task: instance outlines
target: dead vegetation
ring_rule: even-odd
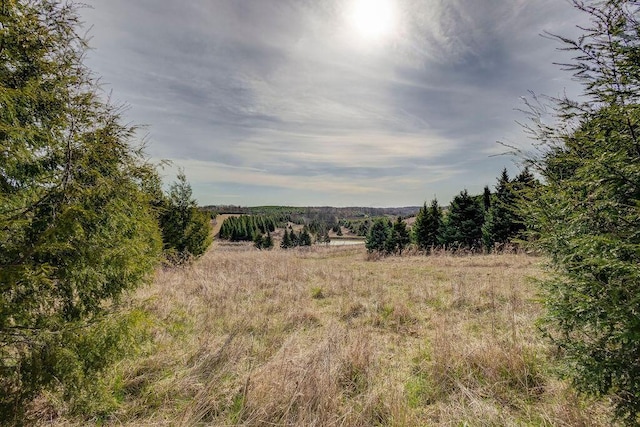
[[[295,251],[257,251],[244,244],[215,247],[193,266],[159,272],[155,285],[137,291],[133,304],[148,312],[150,339],[137,359],[124,361],[111,377],[121,402],[119,411],[99,420],[56,420],[53,424],[85,424],[89,422],[116,425],[381,426],[449,425],[495,426],[522,425],[553,426],[610,426],[606,405],[585,401],[551,375],[553,367],[549,348],[540,338],[535,325],[539,312],[534,284],[527,278],[541,274],[538,258],[521,255],[454,256],[449,255],[394,257],[369,262],[362,247],[327,247]]]

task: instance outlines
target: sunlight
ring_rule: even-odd
[[[389,36],[394,30],[396,26],[396,9],[394,0],[354,0],[348,16],[350,23],[359,36],[366,39],[380,39]]]

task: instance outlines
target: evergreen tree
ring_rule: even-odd
[[[393,225],[387,223],[387,233],[386,238],[384,244],[384,252],[387,254],[392,254],[396,253],[398,244],[398,237],[394,230]]]
[[[433,199],[429,207],[427,207],[426,202],[420,210],[417,216],[412,230],[413,234],[413,239],[420,250],[427,251],[440,244],[443,223],[442,222],[442,211],[438,204],[437,199]]]
[[[181,169],[177,175],[178,181],[172,184],[162,212],[160,222],[165,250],[169,258],[177,262],[184,260],[192,256],[197,257],[203,254],[212,242],[210,219],[209,215],[197,208],[197,203],[192,196],[192,189]]]
[[[271,235],[268,231],[266,235],[263,239],[262,244],[262,249],[270,250],[271,249],[274,247],[274,243]]]
[[[26,404],[43,389],[58,391],[73,410],[82,395],[94,394],[99,401],[100,376],[123,352],[131,335],[114,311],[122,294],[148,280],[159,259],[161,240],[155,214],[151,208],[154,196],[148,190],[157,179],[156,169],[145,163],[142,153],[132,145],[136,129],[122,124],[118,109],[104,102],[92,74],[83,63],[87,43],[78,36],[78,18],[73,4],[42,0],[2,2],[0,41],[0,282],[0,419],[6,424],[21,424]]]
[[[384,252],[388,234],[389,228],[388,221],[383,218],[378,218],[373,224],[370,228],[369,232],[365,240],[365,246],[369,253],[376,251],[377,252]]]
[[[283,249],[288,249],[292,247],[293,247],[293,243],[292,243],[290,234],[289,233],[287,228],[285,228],[283,238],[280,247]]]
[[[312,244],[312,240],[308,230],[306,226],[305,226],[299,236],[298,241],[298,245],[301,246],[311,246]]]
[[[264,237],[262,233],[257,232],[254,234],[253,241],[254,247],[260,250],[264,249],[263,248],[264,239],[262,238]]]
[[[295,233],[295,232],[291,227],[290,229],[291,247],[296,247],[300,245],[300,235]]]
[[[495,243],[506,243],[515,235],[518,228],[514,212],[515,207],[514,202],[514,196],[512,192],[510,178],[505,167],[497,181],[495,199],[486,215],[485,222],[482,228],[483,243],[488,250],[492,249]]]
[[[423,207],[421,207],[417,215],[414,223],[412,229],[412,238],[414,242],[420,250],[426,251],[430,246],[427,241],[428,212],[427,204],[424,201]]]
[[[437,199],[434,198],[431,203],[429,207],[428,214],[428,225],[426,229],[427,242],[431,247],[435,247],[441,244],[442,240],[443,226],[443,217],[442,210],[438,203]]]
[[[637,1],[617,1],[585,2],[573,1],[575,7],[588,14],[592,23],[584,29],[585,34],[576,41],[559,37],[568,49],[577,53],[569,67],[583,84],[584,94],[582,103],[566,99],[557,100],[557,128],[544,123],[541,110],[533,108],[530,129],[538,138],[539,156],[528,160],[544,180],[540,185],[534,185],[521,206],[535,247],[548,253],[553,273],[542,280],[546,310],[546,334],[557,345],[576,386],[582,391],[598,396],[610,395],[617,414],[627,425],[640,425],[640,316],[640,217],[638,210],[640,195],[640,38]]]
[[[445,244],[449,247],[455,248],[459,247],[471,249],[477,249],[481,246],[482,232],[482,227],[484,220],[483,208],[476,198],[470,197],[466,189],[453,199],[447,216],[445,220],[443,238]]]
[[[256,233],[264,234],[270,232],[274,232],[276,228],[277,222],[276,218],[272,216],[258,215],[242,215],[238,217],[229,217],[222,223],[220,234],[220,238],[225,239],[229,239],[232,241],[252,241]]]
[[[355,230],[352,230],[356,235],[361,236],[367,236],[369,233],[372,226],[372,225],[371,221],[367,219],[361,222],[357,223],[356,224]]]
[[[499,178],[498,177],[498,182],[496,186],[496,195],[501,199],[506,200],[508,203],[511,196],[510,183],[510,178],[507,169],[504,167]]]
[[[537,186],[537,181],[534,176],[530,171],[530,167],[527,166],[516,176],[512,182],[512,189],[515,195],[518,196],[520,192],[527,192],[532,187]]]
[[[390,254],[393,253],[397,253],[401,255],[403,251],[410,242],[410,236],[405,223],[399,215],[396,221],[389,229],[387,239],[385,242],[385,251]]]
[[[512,220],[510,232],[511,239],[524,238],[526,230],[525,220],[519,207],[524,202],[523,197],[531,193],[533,189],[538,183],[527,165],[511,182],[511,190],[512,198],[510,208],[512,215]]]

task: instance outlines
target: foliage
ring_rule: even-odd
[[[283,249],[287,249],[300,246],[312,246],[312,239],[310,234],[306,226],[297,235],[294,230],[285,228],[284,234],[281,243],[280,247]]]
[[[164,247],[169,258],[178,261],[202,255],[210,245],[212,241],[210,219],[210,215],[198,209],[196,200],[192,198],[192,189],[181,169],[177,177],[178,181],[173,183],[170,187],[168,197],[163,198],[163,206],[160,218]]]
[[[466,189],[453,199],[443,226],[443,243],[450,248],[464,248],[476,250],[480,247],[484,217],[483,208],[478,199],[470,196]]]
[[[547,312],[546,333],[556,343],[574,381],[580,390],[595,395],[608,395],[613,398],[617,416],[630,425],[640,425],[640,372],[638,361],[640,350],[640,223],[640,63],[640,25],[636,19],[639,2],[633,1],[574,2],[574,6],[590,16],[591,24],[577,41],[559,37],[568,50],[576,53],[573,64],[566,65],[583,84],[585,101],[581,103],[566,99],[555,100],[557,125],[545,124],[542,108],[532,108],[532,123],[529,128],[538,140],[540,152],[528,159],[545,181],[531,190],[522,206],[536,246],[549,254],[554,275],[543,282]]]
[[[366,219],[350,220],[346,221],[345,224],[346,228],[350,230],[349,231],[358,236],[365,237],[369,234],[373,221],[367,217]]]
[[[288,249],[292,247],[293,247],[293,243],[291,237],[287,228],[285,228],[283,236],[280,247],[283,249]]]
[[[158,227],[145,187],[156,175],[155,169],[144,162],[141,152],[131,146],[136,129],[122,125],[118,109],[103,102],[91,73],[83,64],[86,42],[76,34],[78,19],[73,5],[49,0],[5,1],[0,15],[2,36],[0,47],[0,249],[0,387],[0,419],[19,424],[26,404],[43,389],[53,390],[72,403],[119,355],[112,351],[126,334],[116,333],[106,315],[118,301],[123,292],[144,282],[157,263],[161,245]]]
[[[224,220],[219,233],[220,239],[227,239],[233,241],[252,241],[257,233],[263,234],[275,231],[278,221],[275,217],[271,216],[255,215],[243,215],[235,217],[229,217]]]
[[[365,244],[366,249],[369,253],[374,252],[385,252],[385,245],[387,238],[389,230],[391,227],[391,225],[387,219],[383,218],[379,218],[374,222],[369,231],[366,237]]]
[[[305,226],[299,235],[298,235],[296,240],[297,242],[297,246],[311,246],[312,244],[312,240],[308,230]]]
[[[514,207],[514,196],[511,190],[510,184],[511,180],[505,167],[498,179],[494,199],[486,213],[485,222],[482,228],[482,235],[485,246],[488,250],[492,249],[495,243],[507,243],[510,238],[514,236],[514,227],[516,229]]]
[[[389,254],[393,254],[397,253],[401,256],[403,251],[410,242],[410,237],[409,232],[406,227],[406,223],[398,216],[396,221],[388,231],[387,238],[385,242],[385,252]]]
[[[527,166],[511,181],[506,168],[502,171],[497,183],[489,208],[485,210],[485,220],[482,229],[482,237],[486,250],[491,251],[497,244],[502,245],[524,237],[525,227],[525,221],[518,207],[524,194],[538,183]],[[485,199],[487,194],[485,190]]]
[[[429,207],[427,207],[426,202],[419,212],[412,229],[412,234],[413,240],[421,251],[428,251],[440,244],[443,223],[442,216],[442,211],[438,204],[437,199],[433,199]]]
[[[379,218],[373,223],[365,240],[365,246],[369,253],[376,252],[388,254],[402,254],[403,251],[410,242],[410,236],[405,223],[401,217],[397,217],[397,221],[392,224],[390,220],[386,218]]]
[[[267,234],[263,235],[259,233],[256,234],[253,240],[254,242],[254,247],[260,250],[264,249],[269,250],[273,248],[274,247],[274,243],[271,235],[268,231]]]
[[[318,237],[317,242],[320,243],[329,244],[331,241],[328,231],[329,230],[325,230],[319,234]]]

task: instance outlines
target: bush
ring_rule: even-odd
[[[183,171],[179,171],[178,180],[171,185],[168,196],[164,200],[160,218],[165,252],[170,261],[178,263],[192,257],[197,257],[203,254],[214,240],[211,234],[210,215],[198,208],[196,202],[192,197],[192,190]]]
[[[560,38],[569,50],[577,52],[574,64],[569,67],[582,82],[587,101],[580,103],[566,99],[556,100],[558,127],[545,125],[541,109],[533,108],[531,131],[535,132],[541,152],[529,161],[544,179],[543,184],[533,188],[523,204],[525,217],[536,245],[550,256],[553,275],[542,283],[545,294],[546,316],[546,333],[557,346],[571,376],[579,390],[598,396],[607,394],[613,398],[617,416],[629,425],[638,425],[640,421],[640,372],[638,361],[640,345],[640,220],[638,209],[640,198],[640,58],[640,26],[636,20],[637,1],[579,2],[573,4],[591,17],[592,24],[578,41]]]
[[[146,185],[157,176],[154,168],[145,163],[139,150],[131,145],[136,129],[122,125],[118,109],[103,102],[91,73],[83,63],[87,43],[77,35],[78,18],[73,4],[49,0],[3,2],[0,80],[0,241],[0,392],[0,420],[20,424],[27,404],[43,389],[55,390],[70,402],[82,395],[87,385],[120,356],[114,351],[122,334],[115,332],[108,319],[122,294],[147,280],[157,263],[161,247],[159,230]]]

